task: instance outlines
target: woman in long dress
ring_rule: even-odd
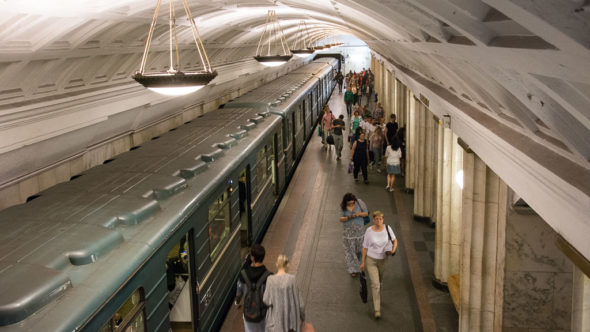
[[[343,224],[343,244],[347,269],[348,273],[354,278],[360,272],[360,259],[362,251],[362,245],[364,233],[364,217],[368,216],[368,211],[365,204],[352,193],[346,193],[343,197],[341,204],[340,222]]]
[[[267,278],[265,292],[263,297],[263,301],[268,307],[266,315],[266,321],[265,332],[300,332],[305,318],[304,305],[297,287],[295,276],[287,273],[288,267],[288,258],[281,254],[277,259],[276,265],[277,269],[277,273]]]

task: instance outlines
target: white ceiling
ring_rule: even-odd
[[[334,35],[352,35],[362,40],[380,57],[452,92],[471,105],[547,147],[562,158],[588,171],[590,166],[590,0],[290,0],[278,1],[256,0],[189,0],[190,6],[214,68],[249,61],[254,55],[267,10],[275,8],[290,44],[301,19],[305,20],[312,36],[317,36],[327,32]],[[2,133],[9,129],[33,122],[55,103],[98,91],[117,90],[135,85],[130,77],[138,68],[156,1],[138,0],[0,0],[0,151],[6,152],[20,145],[2,144]],[[167,9],[161,11],[147,68],[161,70],[167,65]],[[191,69],[200,67],[191,45],[192,37],[185,18],[178,19],[183,68]],[[177,14],[183,11],[180,1],[176,0]],[[56,124],[55,133],[65,129]],[[590,179],[586,171],[582,180]]]

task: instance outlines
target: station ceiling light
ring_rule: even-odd
[[[190,25],[197,50],[203,69],[198,71],[181,71],[180,64],[180,58],[178,46],[176,23],[176,16],[174,8],[174,0],[169,0],[169,57],[170,61],[169,70],[162,72],[145,72],[145,68],[162,0],[158,0],[156,6],[146,43],[139,70],[131,77],[147,88],[158,93],[175,96],[183,95],[194,92],[198,90],[206,85],[217,76],[217,72],[212,69],[198,30],[191,13],[187,0],[180,0],[184,8]]]
[[[307,42],[310,40],[309,36],[309,32],[307,28],[305,21],[300,21],[295,37],[294,43],[290,49],[291,53],[299,57],[306,57],[314,53],[314,51]]]
[[[293,55],[289,50],[281,28],[275,10],[269,10],[267,14],[266,20],[263,32],[259,41],[256,53],[254,59],[264,66],[279,66],[289,61]]]

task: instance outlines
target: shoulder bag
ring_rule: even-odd
[[[385,228],[390,244],[391,242],[391,248],[387,248],[391,250],[388,250],[384,253],[388,256],[395,256],[396,252],[393,252],[393,241],[390,234],[389,230],[391,230],[391,227],[387,224],[385,224],[386,230]]]

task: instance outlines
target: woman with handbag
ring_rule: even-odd
[[[394,255],[397,249],[397,240],[393,231],[389,225],[384,225],[383,213],[379,211],[374,211],[373,216],[374,225],[366,229],[363,242],[362,257],[360,271],[365,271],[365,266],[371,282],[371,288],[375,313],[375,318],[381,318],[380,303],[380,295],[381,281],[383,280],[384,266],[387,255]]]
[[[362,206],[367,206],[359,202],[361,201],[351,193],[346,193],[343,198],[341,204],[340,222],[343,222],[343,244],[347,269],[348,273],[354,278],[360,271],[360,260],[362,249],[362,245],[364,233],[364,217],[368,217],[368,211]]]

